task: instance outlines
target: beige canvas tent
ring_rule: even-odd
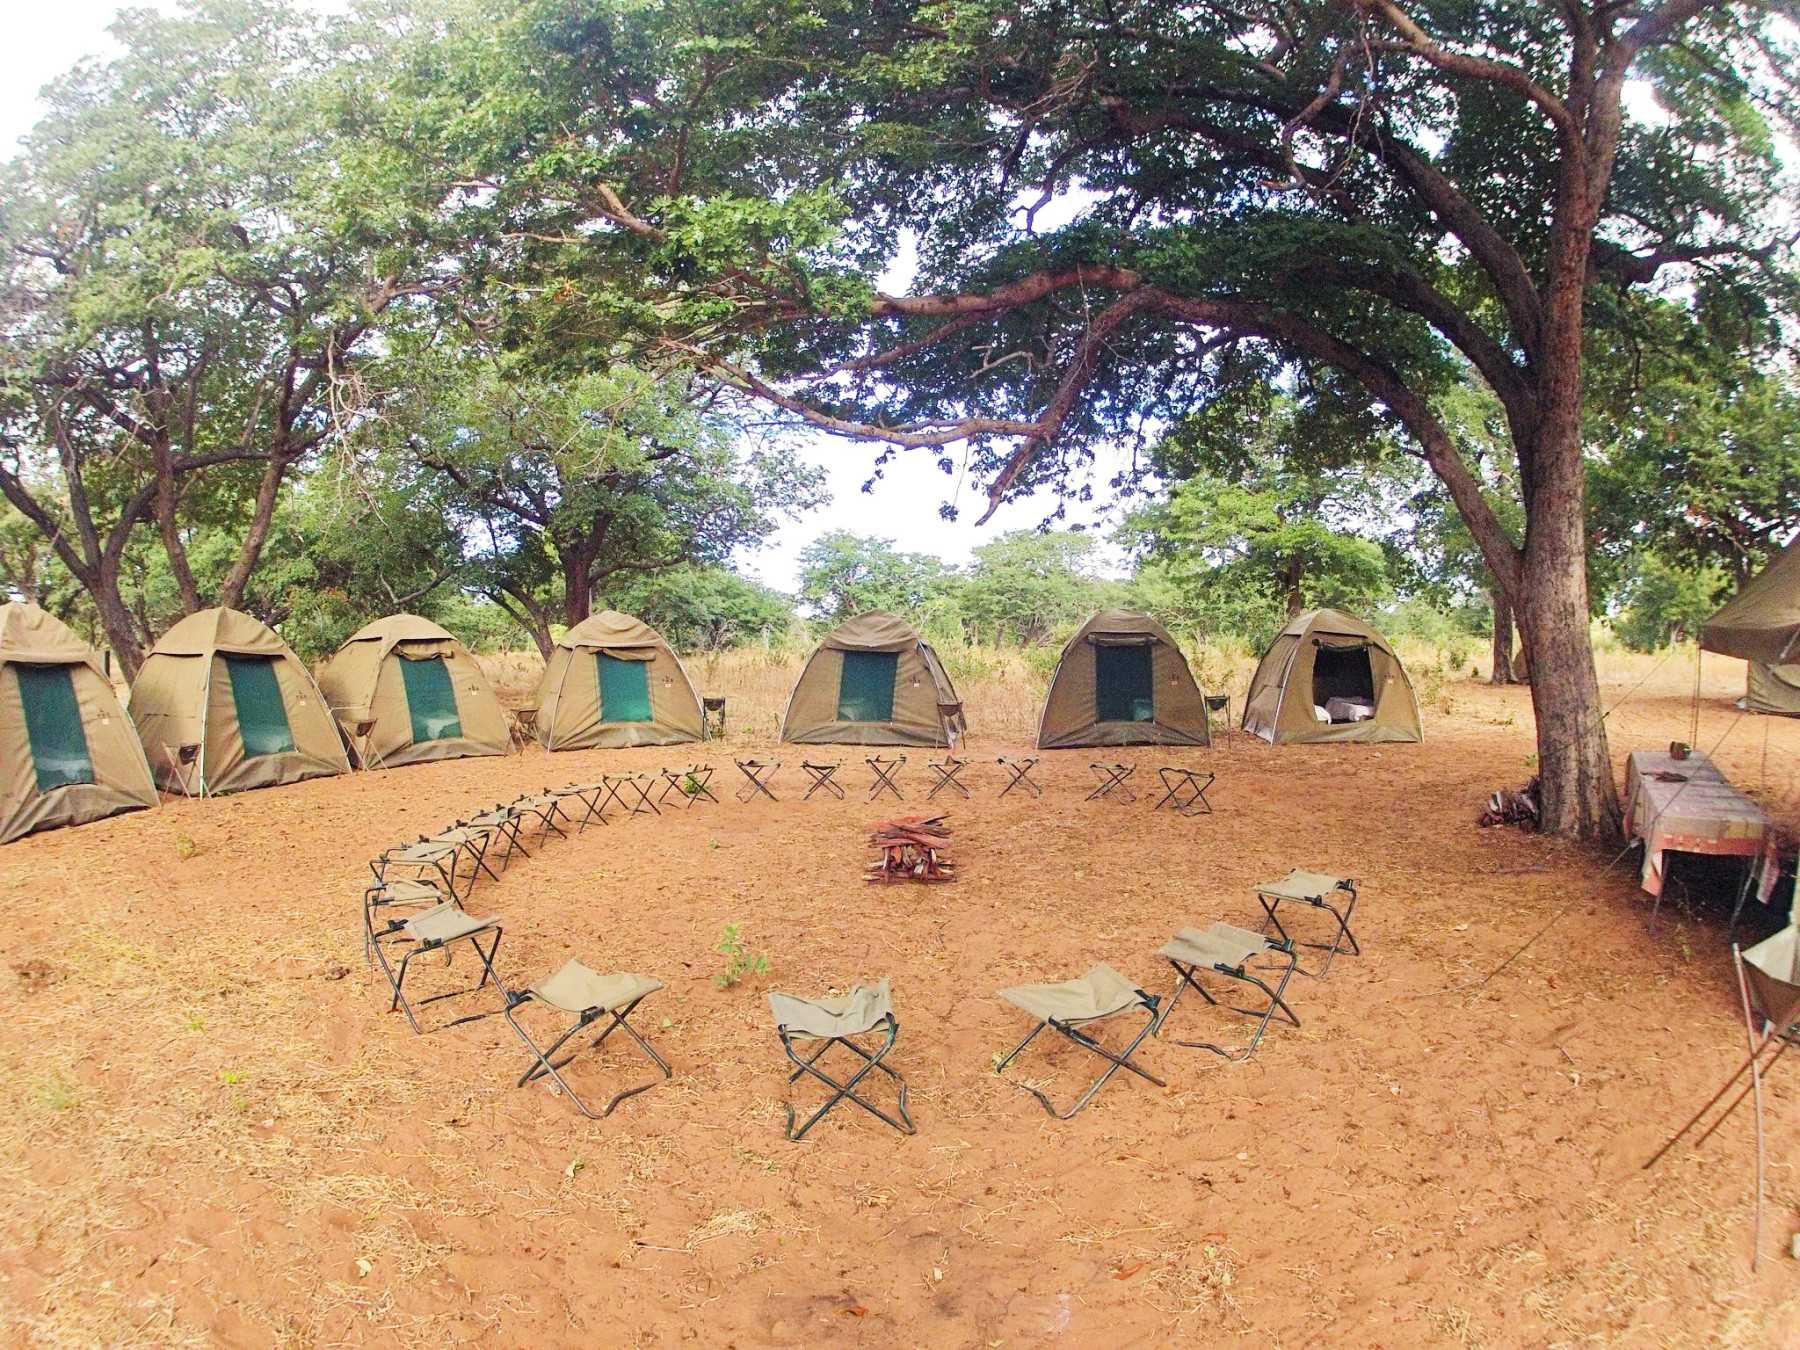
[[[1415,695],[1402,664],[1382,635],[1360,620],[1337,610],[1321,609],[1298,614],[1274,640],[1259,663],[1247,695],[1242,726],[1272,743],[1343,741],[1362,742],[1417,742],[1423,737]]]
[[[1146,744],[1207,745],[1211,741],[1204,698],[1181,651],[1163,627],[1147,614],[1108,609],[1090,616],[1063,648],[1042,709],[1036,745],[1043,749]]]
[[[1800,662],[1789,659],[1800,654],[1800,540],[1781,552],[1702,628],[1701,648],[1748,661],[1745,707],[1754,712],[1800,716]]]
[[[156,804],[158,797],[140,743],[105,674],[98,654],[60,621],[34,604],[0,603],[0,842],[8,842],[38,830],[82,823]]]
[[[441,626],[417,615],[399,614],[373,621],[348,639],[319,672],[318,684],[338,722],[353,734],[359,724],[370,725],[366,744],[370,763],[385,767],[462,757],[505,754],[510,747],[507,721],[495,693],[469,651]]]
[[[661,635],[635,617],[608,610],[591,616],[559,638],[540,685],[537,727],[540,743],[549,750],[662,745],[700,740],[703,736],[701,705],[683,667]]]
[[[828,634],[810,657],[791,694],[780,732],[784,743],[945,746],[962,730],[960,704],[951,681],[934,651],[906,621],[879,611],[853,617]]]
[[[163,635],[147,657],[132,688],[129,709],[158,784],[171,791],[184,791],[184,760],[192,767],[194,791],[209,796],[347,772],[349,765],[334,718],[305,666],[271,629],[250,615],[217,607],[187,616]]]

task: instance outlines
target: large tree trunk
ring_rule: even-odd
[[[595,555],[589,550],[572,548],[563,553],[559,545],[559,550],[562,554],[564,589],[564,616],[567,626],[573,628],[591,615],[593,587],[592,572]]]
[[[143,663],[144,654],[131,613],[122,596],[116,563],[103,562],[91,584],[86,586],[98,614],[102,629],[127,681],[135,681]]]
[[[1510,603],[1503,590],[1497,587],[1490,592],[1493,616],[1490,684],[1505,685],[1515,682],[1512,659],[1514,636],[1513,616]]]
[[[268,465],[259,483],[251,520],[236,558],[220,586],[217,601],[221,607],[241,609],[247,586],[257,567],[271,529],[290,459],[282,448],[271,449]]]
[[[1536,721],[1543,830],[1585,838],[1617,837],[1622,815],[1613,774],[1591,641],[1585,546],[1585,476],[1576,417],[1566,415],[1548,420],[1534,453],[1523,567],[1515,614],[1530,658],[1532,700]]]

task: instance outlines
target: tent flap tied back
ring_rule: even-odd
[[[1359,619],[1337,610],[1323,609],[1297,614],[1273,641],[1259,662],[1246,698],[1242,727],[1272,743],[1337,742],[1418,742],[1423,738],[1416,698],[1400,660],[1382,635]]]

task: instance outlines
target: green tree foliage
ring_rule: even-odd
[[[438,288],[450,273],[432,247],[443,190],[395,140],[374,134],[382,106],[358,96],[357,72],[383,68],[390,42],[379,28],[304,19],[274,0],[205,0],[180,17],[128,10],[113,29],[125,52],[116,62],[84,65],[49,90],[50,112],[0,174],[0,299],[9,338],[0,352],[0,490],[40,530],[92,598],[107,636],[131,671],[140,647],[119,589],[138,526],[154,527],[183,612],[211,601],[240,604],[266,544],[287,478],[327,441],[350,402],[379,317]],[[187,545],[192,532],[235,543],[227,565],[203,583]]]
[[[1729,589],[1729,575],[1715,562],[1696,568],[1677,568],[1655,553],[1644,553],[1634,559],[1621,588],[1621,607],[1612,627],[1625,646],[1635,651],[1656,651],[1675,641],[1696,639],[1702,625],[1719,607]]]
[[[876,610],[912,615],[922,614],[949,580],[948,568],[933,556],[899,551],[891,540],[857,535],[846,531],[831,531],[819,537],[801,551],[799,599],[804,606],[822,618],[836,623],[858,614]]]
[[[1045,643],[1101,605],[1105,593],[1093,573],[1095,542],[1089,534],[1067,531],[1015,531],[973,550],[973,561],[957,593],[961,613],[972,633],[990,641],[1034,645]]]
[[[557,381],[543,380],[491,356],[465,353],[445,360],[435,348],[413,359],[395,395],[384,402],[379,432],[393,454],[436,480],[450,518],[468,545],[468,582],[509,613],[548,656],[553,625],[572,626],[589,616],[597,596],[605,597],[637,576],[688,564],[720,566],[739,548],[760,541],[781,520],[820,504],[822,475],[785,446],[740,452],[732,420],[697,398],[686,376],[665,376],[625,364]]]
[[[639,616],[681,652],[714,651],[754,641],[784,640],[797,621],[793,600],[753,580],[722,567],[683,565],[665,571],[634,577],[607,598],[614,607]]]
[[[1333,384],[1410,437],[1445,487],[1528,634],[1547,827],[1591,835],[1614,829],[1618,811],[1587,630],[1583,356],[1590,327],[1611,320],[1593,294],[1690,281],[1695,302],[1735,308],[1747,347],[1773,343],[1789,292],[1776,129],[1793,123],[1794,34],[1771,4],[1445,4],[1417,12],[1389,2],[1195,7],[1065,0],[776,9],[734,0],[698,7],[557,2],[468,41],[451,63],[482,114],[504,127],[478,169],[520,241],[502,265],[539,278],[514,322],[533,331],[596,331],[685,357],[814,425],[901,449],[964,444],[995,505],[1046,483],[1070,492],[1095,451],[1152,434],[1235,384],[1280,378]],[[1525,530],[1511,535],[1433,404],[1471,366],[1500,401]],[[1622,99],[1630,76],[1644,80],[1672,115],[1663,124],[1636,121]],[[904,295],[876,289],[903,256],[918,262]]]

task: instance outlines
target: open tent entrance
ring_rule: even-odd
[[[63,665],[14,665],[16,673],[39,793],[65,786],[95,783],[94,769],[69,666]]]
[[[444,656],[436,655],[423,659],[409,658],[402,654],[400,664],[410,717],[413,743],[417,744],[459,737],[463,734],[453,683]]]
[[[609,723],[631,722],[647,723],[653,720],[648,681],[649,660],[624,660],[601,652],[597,656],[602,720]]]
[[[1336,645],[1317,640],[1313,673],[1313,701],[1315,706],[1328,709],[1332,699],[1360,704],[1373,711],[1375,699],[1374,677],[1367,643]],[[1333,722],[1357,720],[1332,711]]]
[[[295,751],[295,745],[273,658],[226,655],[221,658],[226,664],[246,758]]]
[[[869,651],[847,650],[843,652],[837,715],[840,722],[886,722],[893,720],[894,688],[898,671],[898,653],[890,651]]]
[[[1147,642],[1126,644],[1097,643],[1095,647],[1095,717],[1097,721],[1148,722],[1155,720],[1151,645]]]

